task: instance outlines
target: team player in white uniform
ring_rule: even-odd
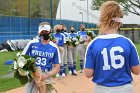
[[[22,54],[31,56],[32,57],[37,56],[37,58],[35,64],[37,66],[41,67],[42,73],[46,73],[42,75],[42,80],[50,78],[51,76],[59,72],[61,60],[60,59],[59,49],[57,47],[54,43],[50,41],[50,37],[49,35],[51,32],[51,28],[49,24],[50,23],[44,22],[42,23],[40,23],[39,28],[39,35],[40,39],[35,39],[29,42],[23,51]],[[34,80],[32,82],[27,84],[26,87],[26,93],[38,93],[38,89],[37,85]],[[43,92],[46,93],[50,93],[49,91],[45,91],[47,92]],[[52,70],[52,65],[54,65],[54,67]]]
[[[80,72],[83,72],[84,59],[85,57],[86,48],[84,44],[86,42],[87,38],[87,32],[85,30],[85,26],[86,25],[82,24],[80,26],[80,31],[77,32],[77,33],[80,37],[80,45],[78,46],[78,50],[80,62]]]
[[[98,36],[93,40],[91,42],[88,46],[86,51],[85,64],[85,71],[84,69],[85,75],[89,78],[93,77],[92,81],[95,83],[96,83],[94,91],[94,93],[134,93],[134,91],[131,82],[132,84],[133,78],[132,80],[131,72],[136,75],[138,75],[140,72],[140,66],[138,54],[135,46],[131,40],[121,35],[117,34],[118,29],[119,29],[122,24],[121,21],[120,21],[123,16],[122,10],[116,1],[106,1],[101,7],[101,11],[100,22],[99,26],[100,26],[99,36]]]

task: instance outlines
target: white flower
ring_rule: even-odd
[[[17,69],[17,63],[18,62],[14,61],[14,67],[12,68]]]
[[[76,41],[75,44],[76,45],[78,45],[80,43]]]
[[[71,41],[71,39],[67,37],[66,36],[65,41]]]
[[[80,42],[84,41],[81,37],[79,40]]]
[[[22,76],[27,76],[29,73],[29,71],[25,71],[22,69],[18,69],[19,74]]]
[[[23,67],[27,62],[27,60],[22,56],[18,58],[17,61],[19,68],[23,68]]]
[[[19,52],[15,55],[18,57],[21,56],[21,52]]]
[[[72,38],[73,41],[76,41],[78,39],[76,38]]]

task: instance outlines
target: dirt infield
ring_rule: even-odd
[[[65,78],[56,78],[53,80],[54,84],[54,87],[57,89],[58,93],[93,93],[94,84],[91,82],[91,79],[87,79],[84,75],[85,74],[78,73],[78,76],[71,76],[69,75]],[[135,93],[140,93],[140,76],[132,76],[134,77],[134,81],[133,85],[135,90]],[[24,92],[24,87],[19,88],[15,89],[5,92],[6,93],[24,93],[25,91]],[[54,91],[53,93],[55,93]]]

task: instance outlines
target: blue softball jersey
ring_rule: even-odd
[[[66,37],[68,37],[68,33],[66,32],[60,32]]]
[[[70,33],[69,36],[69,38],[75,38],[75,40],[78,35],[75,33]]]
[[[90,43],[87,48],[85,60],[85,68],[92,69],[94,70],[94,75],[92,81],[96,83],[97,84],[110,87],[117,86],[119,86],[131,83],[132,79],[131,72],[131,67],[139,65],[139,59],[137,51],[135,46],[131,40],[121,35],[117,34],[111,34],[107,35],[102,35],[97,37],[93,40]]]
[[[29,43],[27,45],[23,51],[22,54],[31,56],[32,57],[37,57],[36,62],[35,61],[36,66],[39,66],[44,69],[52,69],[52,64],[57,64],[61,63],[60,58],[59,50],[58,49],[56,45],[52,42],[51,41],[47,44],[43,44],[37,40],[34,40]]]
[[[59,46],[63,46],[65,42],[64,39],[65,38],[63,34],[61,33],[53,33],[53,35],[56,40],[57,45]]]
[[[64,43],[66,43],[66,38],[68,38],[68,33],[66,32],[61,32],[61,33],[64,37]]]
[[[80,37],[81,38],[84,40],[87,38],[87,32],[85,31],[78,31],[77,33]]]

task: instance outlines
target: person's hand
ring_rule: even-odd
[[[42,80],[44,80],[50,77],[50,74],[43,74],[42,76]]]

